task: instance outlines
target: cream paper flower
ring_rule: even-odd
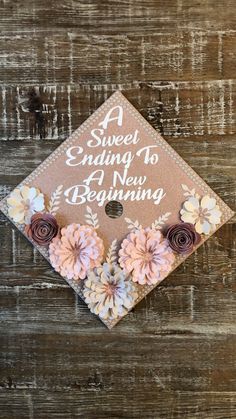
[[[44,195],[37,188],[33,187],[29,187],[24,185],[19,188],[14,189],[7,200],[8,208],[8,213],[11,218],[17,223],[22,224],[29,224],[31,219],[32,215],[45,209],[44,199]]]
[[[188,200],[184,202],[183,207],[180,212],[182,221],[193,224],[195,225],[195,229],[197,233],[206,235],[210,234],[210,232],[215,230],[216,225],[220,223],[221,216],[222,214],[219,207],[216,203],[216,199],[210,197],[206,195],[200,199],[192,196]]]
[[[115,263],[104,263],[103,265],[89,272],[85,281],[84,284],[83,294],[91,312],[103,319],[111,320],[124,315],[133,307],[135,301],[138,297],[135,286],[129,278],[119,266]]]

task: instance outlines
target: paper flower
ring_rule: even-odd
[[[206,235],[215,229],[215,226],[220,223],[221,216],[222,214],[219,207],[216,203],[216,199],[208,196],[204,196],[203,198],[199,199],[195,197],[191,197],[186,201],[184,202],[183,207],[180,212],[181,220],[188,223],[194,224],[197,233]]]
[[[193,249],[194,246],[200,242],[201,238],[200,234],[197,233],[193,224],[182,222],[184,223],[174,224],[169,227],[166,232],[166,238],[169,242],[169,246],[176,252],[181,254],[190,253]]]
[[[22,224],[29,224],[32,216],[35,212],[43,211],[45,206],[44,203],[44,197],[42,193],[35,187],[22,186],[19,188],[14,189],[7,200],[8,208],[8,213],[11,218],[17,223]]]
[[[97,315],[103,319],[114,319],[120,316],[124,316],[133,306],[135,301],[138,297],[135,286],[133,283],[125,273],[117,264],[104,263],[103,265],[88,273],[88,278],[85,280],[84,285],[83,294],[86,302],[92,313]]]
[[[36,243],[41,246],[47,246],[58,233],[59,227],[55,218],[53,215],[46,213],[35,213],[31,218],[31,223],[25,227],[25,232],[28,237]]]
[[[98,236],[96,232],[92,227],[73,223],[61,229],[61,237],[55,237],[49,245],[49,254],[51,263],[55,270],[68,279],[73,279],[77,280],[84,279],[86,276],[88,271],[100,265],[104,250],[103,242]]]
[[[146,284],[151,285],[157,283],[163,273],[168,273],[175,258],[173,252],[169,246],[168,241],[164,238],[160,231],[153,230],[149,228],[134,231],[129,234],[126,239],[123,240],[119,254],[119,262],[122,268],[128,273],[132,273],[132,278],[134,282],[137,282],[142,285]]]

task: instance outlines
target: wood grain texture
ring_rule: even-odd
[[[63,0],[1,0],[0,8],[0,199],[4,196],[42,161],[114,91],[119,88],[149,122],[231,207],[235,210],[236,170],[236,78],[236,6],[235,1],[203,0],[91,0],[87,1]],[[235,216],[162,283],[109,333],[89,311],[63,280],[1,214],[0,219],[0,337],[0,419],[101,418],[182,418],[227,419],[236,417],[236,293],[236,237]]]

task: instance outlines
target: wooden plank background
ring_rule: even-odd
[[[115,90],[120,89],[145,117],[230,206],[235,210],[236,164],[236,4],[234,0],[54,0],[0,0],[0,197],[4,196],[45,158]],[[0,384],[0,417],[5,419],[96,418],[201,418],[221,419],[236,418],[236,321],[235,272],[236,268],[235,217],[221,229],[110,332],[94,317],[61,278],[55,274],[46,262],[1,214],[0,219],[0,280],[1,316],[0,331],[1,361]]]

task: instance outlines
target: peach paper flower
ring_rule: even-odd
[[[216,203],[216,199],[208,196],[203,196],[200,200],[195,197],[191,197],[186,201],[184,202],[183,207],[180,212],[181,220],[187,223],[195,224],[195,229],[197,233],[206,235],[210,234],[210,232],[215,230],[216,225],[220,223],[222,213],[221,212],[219,207]]]
[[[104,250],[103,242],[98,236],[95,230],[90,226],[73,223],[61,229],[61,237],[55,237],[50,244],[49,249],[49,254],[51,263],[55,270],[68,279],[73,279],[77,280],[84,279],[86,276],[88,271],[100,265],[101,263]]]
[[[44,197],[42,193],[38,189],[34,187],[29,187],[24,185],[19,188],[13,190],[10,195],[7,199],[8,209],[8,213],[11,218],[17,223],[22,224],[29,224],[31,220],[32,215],[39,211],[43,211],[45,207],[44,202]]]
[[[129,234],[126,239],[123,240],[119,254],[119,262],[121,266],[127,273],[131,273],[133,281],[142,285],[147,284],[149,285],[156,284],[161,277],[161,275],[170,271],[171,266],[174,261],[175,257],[167,241],[160,232],[149,228],[134,231]]]

